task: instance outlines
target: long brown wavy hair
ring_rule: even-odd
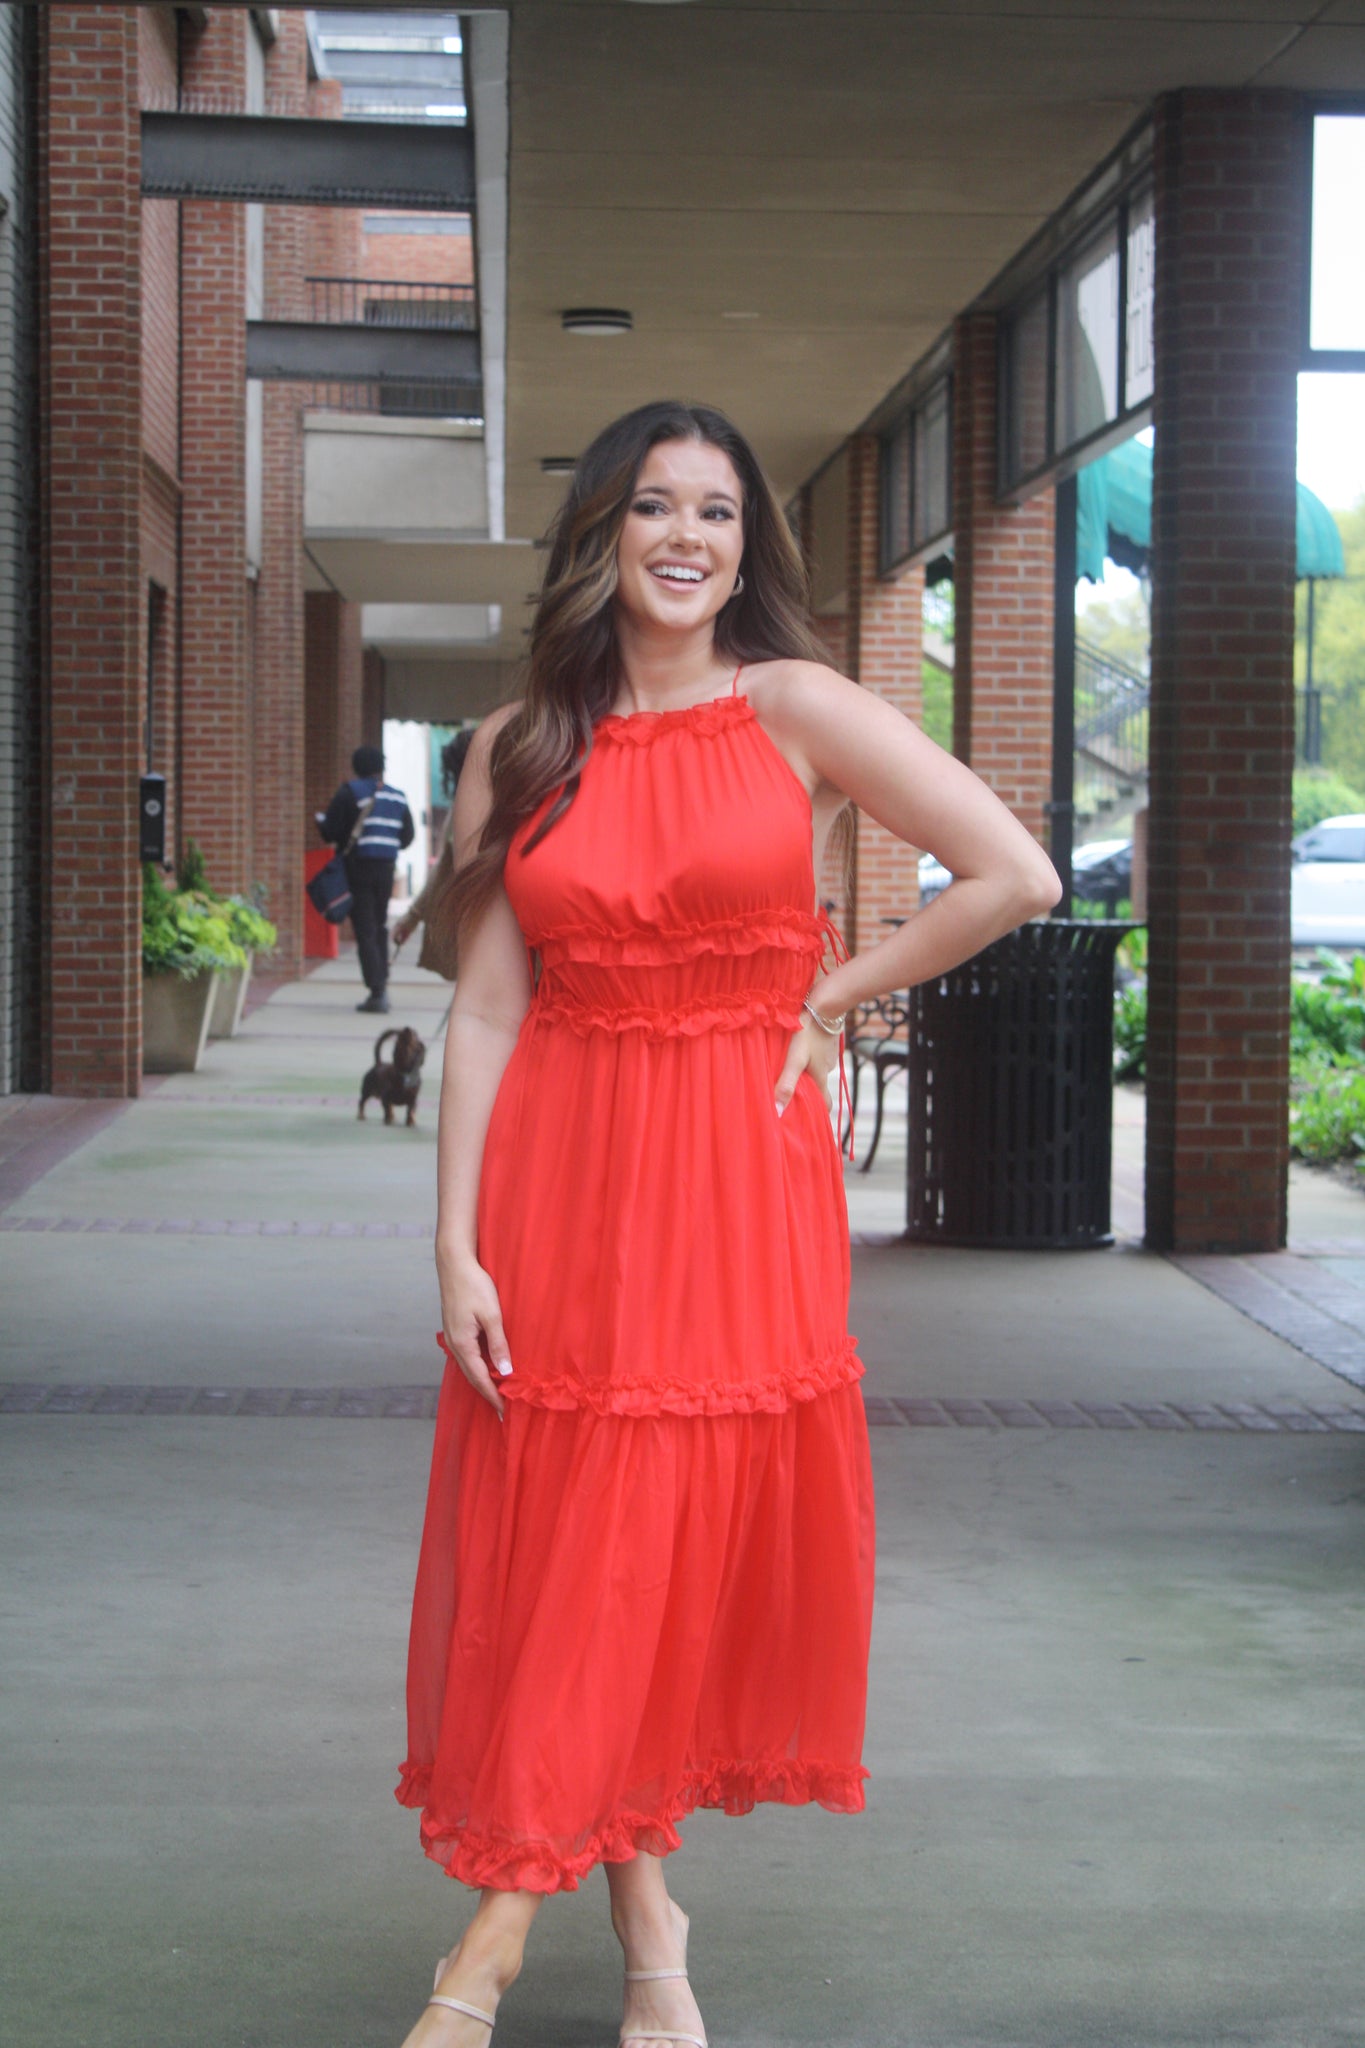
[[[827,659],[809,625],[809,586],[805,566],[777,499],[748,441],[724,415],[710,407],[663,400],[637,408],[605,427],[580,458],[549,535],[549,557],[532,630],[527,681],[519,710],[502,724],[489,753],[492,804],[474,853],[458,867],[440,910],[461,934],[498,886],[514,831],[556,787],[560,794],[521,851],[536,845],[572,804],[592,748],[595,722],[611,708],[622,675],[613,613],[619,539],[648,451],[661,442],[683,440],[713,445],[729,458],[742,488],[743,590],[723,607],[713,623],[716,653],[738,664],[778,658]],[[835,824],[835,845],[846,845],[851,816],[846,809]]]

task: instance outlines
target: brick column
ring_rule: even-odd
[[[180,694],[176,652],[179,642],[179,543],[181,496],[178,383],[180,350],[179,206],[175,201],[147,200],[141,204],[141,432],[143,459],[141,522],[140,670],[151,701],[143,764],[166,776],[166,846],[173,859],[180,836],[178,775]],[[170,9],[139,9],[139,95],[141,107],[174,108],[178,93],[177,26]]]
[[[306,811],[304,791],[304,656],[302,566],[303,505],[302,386],[270,381],[264,387],[262,566],[255,599],[253,766],[254,834],[253,878],[266,885],[268,913],[279,929],[278,968],[285,973],[302,967],[303,853],[319,843]],[[307,209],[272,205],[265,214],[265,297],[267,318],[286,319],[303,317]],[[301,10],[282,13],[279,38],[267,55],[267,91],[271,113],[302,115],[307,112],[306,31]]]
[[[360,733],[359,743],[382,746],[384,721],[386,714],[386,680],[384,659],[374,648],[365,648],[363,652]]]
[[[48,890],[46,999],[51,1023],[50,1085],[55,1094],[116,1097],[139,1093],[141,1021],[140,902],[136,799],[141,747],[139,502],[141,478],[140,195],[137,9],[54,4],[42,9],[39,129],[43,632],[48,838],[43,865]]]
[[[355,747],[362,744],[361,715],[363,654],[360,627],[361,608],[328,591],[305,595],[305,742],[304,799],[308,817],[325,808],[340,780],[351,774],[350,757]]]
[[[1285,94],[1189,92],[1165,97],[1157,108],[1156,432],[1152,552],[1153,615],[1148,896],[1150,944],[1146,1162],[1147,1243],[1162,1249],[1239,1252],[1279,1248],[1286,1240],[1291,789],[1294,743],[1293,665],[1295,552],[1296,384],[1305,244],[1298,101]]]
[[[1041,843],[1047,844],[1045,803],[1049,800],[1051,766],[1054,497],[1049,489],[1017,507],[997,503],[997,359],[995,315],[977,312],[960,317],[955,330],[954,425],[955,629],[954,686],[954,752],[985,780]]]
[[[893,580],[879,580],[879,445],[875,436],[857,436],[849,443],[848,603],[844,651],[848,675],[891,703],[917,723],[922,723],[923,570],[915,567]],[[889,935],[888,917],[910,916],[918,907],[918,852],[861,811],[857,812],[853,930],[846,932],[851,948],[864,949]]]
[[[182,833],[201,846],[212,885],[222,891],[241,889],[251,883],[249,837],[251,771],[246,637],[245,458],[246,211],[236,202],[191,201],[182,203],[182,564],[183,594]],[[243,8],[214,8],[204,31],[183,39],[182,80],[187,105],[245,107],[249,16]]]

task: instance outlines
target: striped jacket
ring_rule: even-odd
[[[330,844],[344,849],[353,833],[362,803],[374,795],[374,803],[351,850],[353,856],[369,859],[394,861],[399,851],[411,844],[416,832],[404,793],[378,777],[351,778],[338,789],[320,823],[321,836]]]

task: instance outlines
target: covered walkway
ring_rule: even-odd
[[[1116,1248],[1084,1255],[889,1250],[901,1162],[889,1137],[872,1176],[849,1176],[855,1245],[852,1320],[865,1360],[882,1518],[866,1815],[695,1816],[676,1878],[694,1917],[694,1973],[717,2048],[804,2043],[910,2048],[1104,2048],[1242,2042],[1261,2048],[1338,2048],[1365,2035],[1357,1921],[1365,1867],[1365,1733],[1359,1711],[1360,1561],[1365,1533],[1365,1205],[1357,1192],[1293,1170],[1290,1243],[1305,1307],[1339,1332],[1337,1373],[1253,1321],[1179,1265],[1139,1245],[1140,1097],[1120,1103]],[[11,1751],[6,1778],[6,2038],[14,2043],[386,2048],[400,2039],[466,1901],[417,1850],[415,1823],[389,1796],[402,1743],[403,1641],[431,1430],[437,1312],[429,1242],[438,1048],[416,1133],[355,1124],[352,1103],[372,1037],[346,960],[278,992],[193,1075],[165,1081],[71,1149],[14,1146],[0,1229],[3,1526]],[[599,2048],[614,2037],[619,1992],[599,1872],[578,1895],[550,1903],[498,2030],[499,2048]],[[445,986],[400,973],[394,1012],[436,1038]],[[1212,1265],[1291,1297],[1255,1260]]]

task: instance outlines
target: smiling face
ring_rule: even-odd
[[[742,486],[728,455],[710,443],[671,439],[651,447],[643,464],[618,543],[616,604],[639,626],[695,632],[715,617],[732,595],[744,548]]]

